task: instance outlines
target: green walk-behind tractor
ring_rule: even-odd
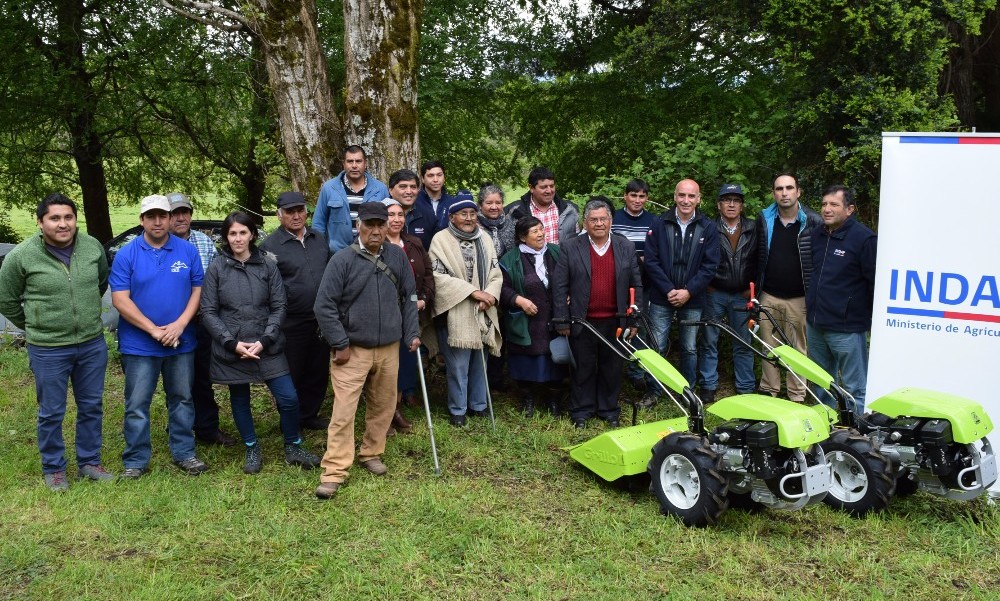
[[[901,388],[869,403],[870,413],[861,415],[854,411],[855,399],[824,369],[788,344],[782,329],[769,312],[752,296],[747,305],[748,316],[746,326],[763,351],[746,343],[729,324],[711,320],[686,323],[720,328],[731,336],[734,344],[744,344],[764,360],[786,370],[801,381],[811,383],[832,397],[835,409],[823,404],[813,389],[806,388],[819,419],[833,427],[830,437],[821,443],[833,476],[833,482],[824,500],[829,505],[858,516],[886,508],[894,495],[909,495],[919,489],[948,499],[969,500],[982,494],[998,479],[997,463],[987,436],[994,429],[991,420],[979,403],[959,396],[918,388]],[[756,332],[761,318],[772,321],[775,340],[766,342]]]
[[[636,363],[652,376],[686,416],[637,425],[634,408],[632,426],[608,431],[584,443],[567,448],[571,457],[607,481],[648,472],[651,478],[650,490],[655,494],[663,514],[676,516],[688,527],[714,524],[730,504],[745,506],[753,502],[769,508],[793,510],[822,501],[833,480],[821,444],[829,438],[831,425],[812,408],[770,396],[742,395],[721,399],[706,410],[725,422],[709,431],[705,425],[705,407],[681,373],[640,338],[627,336],[644,317],[633,307],[627,316],[627,327],[619,332],[615,340],[608,340],[583,319],[571,320],[591,332],[627,361]]]

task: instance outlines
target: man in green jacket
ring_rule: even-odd
[[[21,243],[8,255],[0,268],[0,312],[15,325],[25,330],[30,367],[34,375],[38,402],[37,435],[45,484],[53,491],[67,490],[65,447],[62,434],[62,423],[66,411],[68,382],[72,381],[77,408],[76,439],[78,478],[105,481],[115,478],[101,464],[103,406],[102,402],[108,353],[103,333],[101,297],[107,288],[109,269],[104,249],[98,241],[77,229],[77,208],[74,202],[62,194],[55,193],[45,197],[37,207],[36,216],[41,233]]]

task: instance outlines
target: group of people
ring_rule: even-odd
[[[180,193],[142,198],[139,217],[143,232],[117,252],[110,267],[100,243],[76,228],[76,203],[59,193],[45,197],[36,210],[40,232],[10,253],[0,270],[0,313],[25,330],[38,401],[38,441],[46,485],[57,491],[68,487],[62,429],[70,380],[77,405],[76,447],[79,479],[112,480],[101,460],[102,399],[108,352],[101,328],[101,297],[108,287],[121,318],[117,335],[125,379],[123,478],[142,478],[151,460],[150,404],[161,379],[166,396],[170,454],[181,471],[196,476],[208,468],[195,452],[196,442],[233,446],[240,442],[221,431],[212,383],[228,385],[234,423],[244,446],[244,473],[258,473],[264,464],[251,410],[250,383],[266,383],[277,405],[286,464],[320,470],[319,499],[335,497],[355,462],[376,476],[389,471],[382,459],[388,436],[411,428],[401,409],[416,393],[421,353],[440,354],[447,378],[449,420],[457,428],[486,413],[490,385],[507,373],[523,392],[525,415],[532,416],[540,404],[557,416],[563,411],[564,381],[569,376],[568,415],[578,429],[594,417],[618,427],[622,359],[582,325],[582,320],[611,340],[633,302],[651,318],[650,341],[666,353],[672,319],[721,318],[739,326],[751,281],[759,284],[760,300],[780,318],[790,342],[839,377],[863,409],[874,273],[875,235],[852,218],[855,206],[850,189],[836,185],[824,192],[821,216],[799,203],[798,181],[788,173],[774,179],[774,202],[754,220],[744,215],[742,187],[728,183],[720,188],[716,220],[700,212],[700,185],[689,179],[676,184],[673,206],[658,217],[646,209],[650,189],[641,179],[628,182],[619,211],[606,197],[591,197],[580,216],[575,205],[557,196],[554,174],[542,166],[531,171],[525,196],[507,205],[501,188],[487,183],[477,193],[446,193],[444,165],[434,161],[392,173],[385,185],[368,172],[365,150],[352,145],[342,153],[343,171],[322,186],[310,228],[306,199],[299,192],[284,192],[276,198],[280,227],[261,241],[256,220],[238,211],[224,219],[219,249],[210,237],[191,228],[192,199]],[[714,330],[680,326],[681,371],[710,403],[718,386],[718,335]],[[737,344],[732,346],[736,391],[757,390],[752,353]],[[328,438],[321,458],[303,445],[302,429],[326,429]],[[759,391],[778,395],[782,383],[765,362]],[[366,407],[363,439],[356,451],[355,418],[362,396]],[[657,389],[631,368],[627,375],[650,391],[644,402],[655,403]],[[319,415],[329,385],[335,396],[330,420]],[[804,391],[790,378],[788,396],[801,401]]]

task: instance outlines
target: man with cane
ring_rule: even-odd
[[[388,470],[380,458],[385,448],[386,436],[396,405],[396,381],[398,369],[400,340],[408,340],[410,352],[416,352],[420,344],[414,277],[405,254],[398,246],[385,243],[388,213],[381,201],[361,204],[358,213],[358,240],[337,252],[327,265],[316,298],[314,312],[323,336],[334,352],[330,368],[335,398],[328,433],[327,448],[322,461],[321,483],[314,492],[321,499],[333,498],[345,481],[354,458],[354,421],[362,389],[366,389],[366,420],[364,437],[358,455],[359,464],[374,475],[384,475]]]

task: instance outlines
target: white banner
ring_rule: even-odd
[[[982,404],[996,426],[1000,426],[1000,392],[995,377],[1000,370],[1000,294],[997,281],[1000,274],[1000,185],[1000,164],[1000,134],[936,134],[884,133],[883,142],[877,268],[867,393],[868,401],[904,386],[922,387],[965,396]],[[1000,448],[997,430],[989,437],[995,448]]]

